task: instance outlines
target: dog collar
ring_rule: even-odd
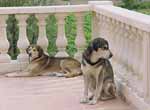
[[[95,62],[91,62],[91,61],[87,59],[83,59],[82,62],[83,65],[86,65],[85,61],[89,64],[95,66],[93,65],[99,66],[103,64],[104,64],[106,59],[102,58],[100,58]]]

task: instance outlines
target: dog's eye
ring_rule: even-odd
[[[108,49],[108,47],[104,47],[101,49],[106,50]]]

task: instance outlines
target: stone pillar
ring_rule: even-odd
[[[27,24],[26,21],[28,17],[29,16],[24,14],[22,15],[16,15],[17,20],[18,18],[19,25],[18,23],[19,29],[19,39],[17,43],[17,47],[18,46],[20,50],[20,54],[18,55],[17,59],[20,63],[20,61],[26,62],[24,61],[28,61],[28,56],[25,50],[26,50],[26,49],[29,45],[29,43],[26,32],[26,28]]]
[[[56,45],[58,49],[58,54],[57,52],[56,57],[64,57],[68,56],[67,52],[65,51],[67,44],[67,40],[65,36],[65,20],[66,14],[62,13],[59,13],[55,15],[57,20],[58,29],[57,34]]]
[[[9,48],[9,43],[7,39],[6,28],[6,21],[8,16],[6,15],[0,15],[0,63],[7,63],[11,61],[10,57],[7,53]]]
[[[39,36],[37,42],[37,44],[41,46],[46,52],[47,50],[48,44],[49,44],[46,33],[46,21],[45,20],[47,16],[47,14],[36,14],[36,16],[38,20],[39,32]]]
[[[99,37],[100,37],[99,29],[100,23],[100,19],[99,16],[100,18],[99,14],[94,13],[96,12],[92,12],[92,39]]]
[[[75,43],[78,51],[77,52],[74,57],[80,61],[81,61],[82,54],[83,50],[85,48],[86,42],[85,44],[86,41],[84,35],[84,27],[83,29],[84,25],[84,21],[83,23],[84,18],[84,14],[82,13],[77,13],[75,14],[77,21],[77,36],[75,40]]]

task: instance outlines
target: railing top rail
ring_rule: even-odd
[[[0,15],[3,14],[25,14],[40,13],[58,13],[73,12],[83,12],[90,11],[90,9],[89,5],[61,5],[59,6],[38,6],[22,7],[1,7],[0,10]]]
[[[150,32],[150,16],[145,14],[139,13],[134,11],[130,11],[130,10],[114,6],[110,5],[97,5],[93,8],[93,12],[94,11],[103,15],[107,16],[123,23],[128,24],[128,25],[133,26],[140,29],[144,31]]]

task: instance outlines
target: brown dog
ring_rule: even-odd
[[[47,75],[56,75],[67,77],[74,77],[82,74],[81,70],[81,66],[80,62],[79,62],[73,58],[69,57],[50,57],[44,53],[43,49],[40,46],[36,45],[30,45],[26,50],[26,51],[29,56],[29,62],[30,62],[26,69],[23,72],[17,73],[6,74],[6,76],[11,77],[26,77],[30,76],[30,77],[34,76]],[[55,73],[58,72],[59,74]]]

